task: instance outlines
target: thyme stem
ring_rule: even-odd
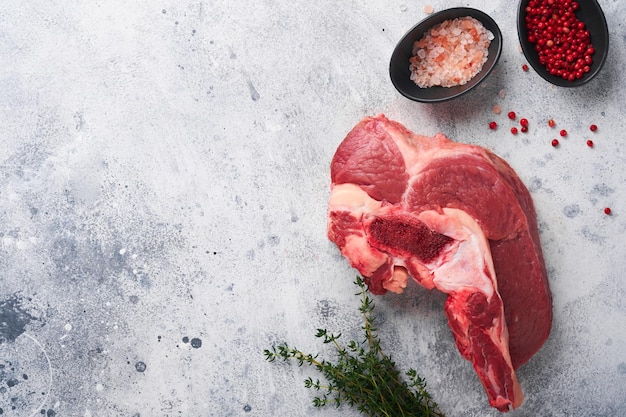
[[[304,364],[315,367],[328,382],[323,384],[310,378],[305,379],[305,387],[321,392],[313,400],[313,405],[319,408],[333,403],[337,408],[343,405],[355,406],[363,415],[371,417],[445,417],[426,389],[426,382],[411,368],[405,375],[408,381],[402,379],[391,357],[384,355],[376,332],[373,300],[368,296],[365,284],[361,278],[357,276],[355,283],[360,289],[361,305],[359,309],[364,321],[362,328],[365,334],[365,340],[361,342],[350,341],[345,349],[338,341],[342,334],[331,334],[325,329],[318,329],[316,337],[321,338],[324,344],[331,344],[336,351],[336,363],[317,359],[317,355],[306,354],[284,343],[264,350],[265,358],[271,362],[278,358],[284,361],[295,360],[300,367]]]

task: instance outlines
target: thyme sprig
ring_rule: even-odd
[[[345,404],[358,409],[362,414],[372,417],[441,417],[445,416],[426,389],[426,381],[412,368],[405,374],[408,380],[403,380],[392,359],[382,351],[379,338],[376,332],[373,300],[368,295],[366,285],[358,276],[355,283],[360,289],[361,304],[359,310],[363,316],[365,339],[361,342],[349,341],[345,348],[339,342],[341,335],[330,333],[325,329],[317,329],[316,337],[322,339],[323,343],[332,345],[336,352],[336,363],[318,358],[319,355],[306,354],[284,342],[264,351],[265,358],[271,362],[277,359],[285,361],[295,360],[300,367],[305,364],[315,367],[323,376],[327,382],[309,377],[304,380],[305,387],[319,392],[313,400],[314,407],[321,407],[331,404],[339,407]]]

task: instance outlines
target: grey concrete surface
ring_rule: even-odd
[[[353,281],[356,274],[326,237],[326,205],[329,192],[329,161],[344,135],[364,116],[383,113],[421,134],[441,132],[456,140],[485,146],[507,159],[528,186],[535,201],[554,300],[554,328],[546,345],[518,374],[527,399],[511,416],[620,416],[626,405],[626,154],[625,8],[622,1],[601,0],[610,27],[611,51],[602,73],[590,84],[576,89],[553,88],[531,71],[525,73],[515,27],[516,5],[509,1],[428,2],[437,10],[452,6],[471,6],[489,13],[501,26],[505,47],[495,73],[475,91],[450,102],[433,105],[410,102],[395,91],[386,74],[391,51],[404,32],[425,16],[423,1],[191,1],[82,1],[6,0],[0,9],[0,407],[2,416],[356,416],[354,409],[315,410],[303,382],[310,370],[265,362],[262,350],[283,340],[311,352],[326,352],[313,335],[320,326],[358,338],[360,325]],[[448,416],[495,416],[471,367],[457,352],[443,313],[444,296],[410,285],[405,294],[376,297],[382,344],[402,368],[415,367],[426,379],[432,393]],[[510,135],[509,109],[531,121],[528,134]],[[557,149],[549,145],[561,127],[570,132]],[[492,119],[501,125],[495,132],[486,127]],[[502,106],[503,114],[492,114],[494,104]],[[555,130],[546,125],[549,117],[557,121]],[[594,134],[587,128],[593,122],[600,127]]]

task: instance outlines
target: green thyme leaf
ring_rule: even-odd
[[[318,355],[306,354],[284,343],[264,350],[265,357],[270,363],[280,358],[284,361],[295,361],[300,367],[304,364],[315,367],[328,382],[322,383],[309,377],[304,382],[305,387],[321,393],[312,400],[315,407],[322,407],[327,405],[356,407],[362,414],[372,417],[443,417],[444,415],[426,389],[426,381],[418,375],[416,370],[410,369],[405,373],[406,379],[402,378],[390,356],[383,353],[374,323],[374,302],[368,295],[366,286],[361,278],[357,276],[355,283],[360,289],[361,304],[359,310],[365,320],[362,329],[366,336],[362,342],[349,341],[345,348],[338,342],[342,335],[330,333],[325,329],[317,329],[316,337],[322,339],[323,344],[332,344],[336,351],[335,363],[318,359]]]

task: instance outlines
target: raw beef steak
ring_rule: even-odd
[[[514,370],[530,359],[548,338],[552,320],[552,300],[541,250],[533,202],[526,188],[511,167],[502,159],[484,148],[453,142],[441,134],[431,137],[414,134],[398,123],[380,115],[362,120],[347,136],[338,148],[331,164],[332,189],[329,204],[328,236],[339,248],[341,252],[364,277],[372,294],[384,294],[387,290],[399,293],[406,287],[409,276],[428,289],[436,288],[448,295],[445,311],[458,348],[463,357],[472,362],[493,407],[504,412],[517,407],[523,402],[523,395]]]

